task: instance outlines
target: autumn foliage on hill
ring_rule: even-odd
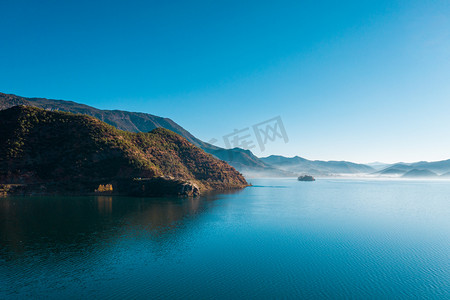
[[[7,184],[22,183],[63,183],[93,190],[101,184],[108,184],[118,179],[135,178],[150,178],[160,176],[167,176],[196,183],[203,190],[239,188],[248,185],[243,176],[232,167],[195,146],[182,137],[166,129],[158,128],[148,133],[134,133],[119,130],[93,117],[84,115],[61,112],[54,112],[27,106],[16,106],[0,112],[0,183]]]

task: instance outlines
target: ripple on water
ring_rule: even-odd
[[[450,206],[448,201],[449,183],[351,180],[340,180],[319,180],[313,184],[300,184],[295,180],[253,180],[254,186],[241,192],[190,199],[146,199],[121,197],[35,198],[18,198],[0,199],[0,298],[46,297],[53,298],[99,297],[116,299],[129,298],[407,298],[450,298]]]

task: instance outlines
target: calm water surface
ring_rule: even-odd
[[[293,179],[273,180],[250,180],[255,185],[240,192],[189,199],[162,199],[115,197],[46,197],[0,198],[0,299],[34,297],[62,299],[90,297],[109,298],[286,298],[357,298],[361,299],[406,298],[450,299],[450,181],[381,181],[340,179],[299,182]]]

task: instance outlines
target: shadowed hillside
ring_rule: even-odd
[[[162,128],[155,129],[149,133],[135,133],[119,130],[93,117],[61,112],[53,112],[27,106],[17,106],[0,112],[0,184],[44,184],[44,189],[49,188],[59,191],[75,191],[92,192],[100,185],[112,184],[115,191],[120,185],[120,181],[135,178],[154,178],[160,176],[169,176],[177,180],[193,182],[202,190],[240,188],[247,185],[243,176],[232,167],[208,154],[173,132]]]

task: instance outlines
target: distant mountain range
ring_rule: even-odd
[[[374,173],[375,175],[388,176],[400,177],[407,178],[415,178],[419,177],[424,178],[435,178],[439,177],[444,178],[450,178],[450,160],[442,160],[444,161],[428,162],[423,161],[412,163],[398,163],[390,165],[385,168],[378,171]]]
[[[308,174],[319,176],[358,175],[364,175],[384,177],[419,178],[450,178],[450,160],[431,162],[427,162],[423,161],[414,163],[406,163],[386,164],[377,162],[370,165],[353,163],[346,161],[330,161],[310,160],[297,156],[289,158],[282,156],[273,155],[260,159],[268,164],[280,169],[295,173]]]
[[[370,173],[375,172],[375,169],[367,165],[354,163],[346,161],[330,161],[310,160],[297,156],[289,158],[283,156],[273,155],[272,156],[261,158],[262,161],[277,168],[294,173],[308,174],[318,176],[330,176],[338,174],[351,174]]]

